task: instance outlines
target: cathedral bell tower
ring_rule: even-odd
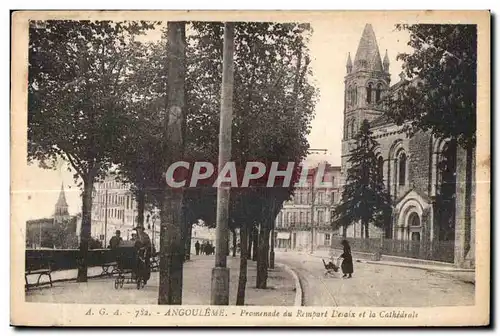
[[[371,24],[366,24],[360,40],[356,54],[353,63],[349,53],[346,66],[347,73],[345,77],[344,128],[344,140],[349,140],[356,134],[364,118],[371,121],[383,113],[379,103],[383,94],[388,88],[390,83],[389,62],[387,51],[386,52],[383,64],[374,32]]]
[[[68,205],[65,196],[64,188],[61,184],[61,189],[58,200],[55,206],[54,221],[56,223],[61,223],[68,219],[69,219]]]

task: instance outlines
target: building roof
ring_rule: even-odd
[[[384,114],[382,114],[373,120],[370,124],[371,127],[376,127],[390,124],[394,124],[394,123],[389,117]]]
[[[354,62],[354,67],[353,71],[358,71],[362,70],[367,71],[378,71],[382,72],[383,70],[382,62],[378,46],[373,28],[371,24],[366,24],[359,43]]]

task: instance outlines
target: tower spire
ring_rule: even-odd
[[[386,48],[384,59],[383,62],[383,67],[385,72],[388,73],[389,73],[389,69],[390,61],[389,63],[388,52]]]
[[[58,200],[55,206],[55,218],[58,219],[65,216],[69,216],[68,210],[68,206],[65,195],[64,186],[62,182],[61,184],[61,189],[59,195]]]
[[[373,28],[371,24],[366,24],[359,43],[354,62],[354,71],[383,71],[382,62],[378,46]]]
[[[353,67],[350,53],[349,51],[348,56],[348,57],[346,65],[347,73],[351,73],[352,71],[352,65]]]

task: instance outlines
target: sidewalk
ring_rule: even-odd
[[[159,272],[154,272],[145,288],[138,290],[134,284],[124,284],[123,288],[114,289],[114,277],[104,277],[92,278],[86,283],[78,283],[74,281],[56,282],[52,288],[48,287],[34,288],[26,293],[26,302],[100,304],[157,304],[159,277]],[[278,267],[268,272],[268,289],[256,289],[256,263],[248,260],[248,268],[245,305],[284,306],[293,306],[295,297],[295,283],[293,277],[285,269]],[[192,261],[184,263],[183,282],[183,305],[210,305],[211,273],[214,266],[214,256],[192,256]],[[230,268],[230,304],[235,305],[238,284],[239,268],[239,257],[228,257],[228,268]],[[76,270],[69,270],[52,273],[53,280],[66,278],[76,277]],[[100,274],[102,268],[90,268],[88,274]]]
[[[455,267],[451,264],[441,262],[429,261],[407,258],[388,256],[382,256],[382,259],[387,258],[398,259],[398,261],[385,260],[377,261],[370,260],[372,254],[370,253],[357,252],[353,251],[353,259],[358,262],[370,264],[374,264],[398,267],[414,268],[442,274],[465,282],[475,284],[475,269],[464,269]],[[300,255],[308,255],[327,260],[330,259],[331,251],[325,250],[314,251],[313,255],[309,252],[302,252],[290,251],[284,253],[296,253]],[[334,249],[333,254],[335,258],[341,255],[342,251],[339,249]]]

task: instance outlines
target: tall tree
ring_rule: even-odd
[[[309,131],[316,97],[316,90],[308,81],[309,72],[306,43],[310,31],[308,26],[293,23],[287,24],[263,23],[251,22],[235,24],[235,53],[234,112],[232,156],[239,169],[244,169],[247,162],[256,161],[264,163],[269,170],[272,161],[280,162],[280,169],[286,168],[288,162],[300,163],[307,153],[308,144],[306,138]],[[219,23],[196,22],[191,25],[193,33],[189,38],[188,49],[188,77],[187,81],[188,109],[186,140],[194,159],[200,154],[205,161],[216,162],[220,101],[219,103],[222,62],[222,40],[223,26]],[[266,200],[274,202],[277,209],[284,199],[289,198],[293,188],[272,188],[272,193],[279,194],[278,198]],[[268,218],[264,224],[261,217],[257,222],[247,221],[252,227],[259,221],[263,228],[272,221]],[[264,286],[267,274],[261,268],[259,282]],[[265,234],[269,227],[261,231]],[[267,214],[272,217],[272,210]]]
[[[473,25],[423,24],[414,25],[396,25],[397,29],[408,31],[410,38],[408,45],[414,49],[412,53],[398,54],[397,59],[403,61],[403,70],[410,80],[404,82],[395,95],[388,95],[386,99],[387,113],[397,124],[404,125],[405,129],[411,133],[430,130],[439,137],[444,139],[451,138],[455,139],[465,148],[474,146],[476,137],[476,91],[477,69],[477,27]]]
[[[183,190],[169,187],[165,183],[164,197],[161,210],[160,253],[160,279],[158,304],[182,304],[183,265],[185,253],[185,245],[183,239],[183,227],[185,223],[185,209],[183,209]],[[172,163],[184,160],[185,116],[186,105],[185,96],[186,62],[186,39],[185,22],[169,22],[167,28],[168,39],[167,56],[168,63],[167,106],[168,116],[164,123],[165,154],[161,157],[165,158],[165,167],[169,167]]]
[[[410,39],[408,43],[413,49],[412,53],[399,54],[397,58],[403,60],[403,68],[409,79],[394,94],[388,95],[385,101],[387,105],[387,113],[398,125],[403,125],[410,135],[419,131],[431,131],[437,138],[450,139],[450,149],[456,152],[451,155],[457,157],[465,157],[465,183],[457,186],[453,177],[450,191],[438,195],[438,215],[443,214],[447,225],[455,225],[453,216],[445,213],[455,210],[454,194],[463,188],[465,200],[464,205],[465,233],[465,251],[470,249],[472,206],[473,201],[474,161],[476,142],[477,68],[477,26],[466,24],[416,24],[414,25],[397,25],[397,29],[409,32]],[[450,189],[449,183],[444,189]]]
[[[334,228],[343,227],[343,234],[345,238],[348,225],[350,225],[360,221],[366,238],[369,238],[369,223],[372,222],[375,226],[380,226],[388,223],[387,218],[391,211],[391,202],[390,197],[380,177],[375,150],[378,144],[373,138],[368,120],[364,120],[359,131],[355,137],[355,146],[350,150],[348,161],[349,167],[347,173],[347,179],[342,194],[341,202],[336,208],[334,214],[336,219],[333,224]]]
[[[167,67],[166,52],[166,42],[163,38],[159,41],[138,44],[137,48],[141,50],[142,57],[134,59],[126,83],[127,92],[122,97],[127,103],[128,109],[125,114],[127,121],[125,133],[119,140],[120,150],[115,151],[115,160],[118,164],[117,171],[119,180],[131,183],[135,198],[137,202],[137,210],[138,216],[137,225],[144,226],[144,214],[147,204],[153,204],[159,208],[162,200],[165,181],[162,175],[164,171],[165,143],[163,139],[163,124],[166,96]]]
[[[63,20],[31,21],[29,32],[28,139],[28,161],[40,161],[43,168],[53,168],[57,159],[61,157],[69,162],[74,172],[74,176],[83,190],[80,251],[77,281],[87,282],[87,254],[90,235],[92,195],[93,183],[99,178],[112,166],[112,154],[117,148],[117,140],[122,136],[126,121],[121,112],[126,108],[126,102],[120,98],[125,89],[123,85],[130,65],[129,59],[137,56],[135,37],[154,27],[154,23],[142,22],[82,21]]]

